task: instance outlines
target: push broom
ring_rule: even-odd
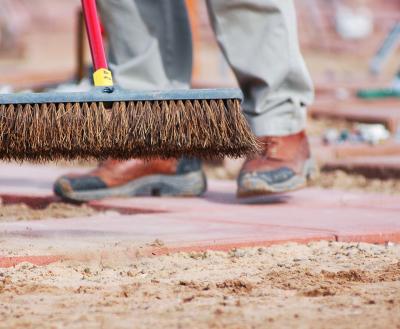
[[[94,87],[90,92],[70,92],[4,94],[0,96],[0,159],[21,161],[26,160],[41,162],[63,159],[103,159],[107,158],[124,159],[132,158],[196,156],[200,157],[221,156],[230,156],[237,157],[257,151],[257,142],[250,130],[241,110],[241,91],[234,89],[212,89],[153,91],[130,91],[114,86],[112,76],[107,64],[95,0],[82,0],[83,9],[95,73],[93,77]]]

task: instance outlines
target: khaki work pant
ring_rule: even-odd
[[[299,49],[296,16],[293,0],[208,0],[207,4],[210,18],[217,39],[223,53],[236,76],[238,83],[244,94],[244,112],[255,134],[259,136],[279,136],[297,133],[305,128],[306,120],[306,106],[313,101],[313,85]],[[188,88],[190,84],[192,68],[192,44],[190,28],[184,0],[98,0],[102,19],[109,36],[109,53],[111,66],[116,80],[122,87],[129,89],[155,89]]]

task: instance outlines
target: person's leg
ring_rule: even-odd
[[[126,89],[145,89],[188,88],[190,84],[192,65],[192,51],[190,25],[183,0],[99,0],[102,19],[109,37],[109,55],[114,76],[117,83]],[[155,159],[146,161],[133,159],[128,161],[119,161],[109,160],[101,164],[98,168],[83,175],[67,175],[59,178],[54,185],[54,192],[64,199],[70,201],[86,201],[113,196],[132,196],[145,194],[156,195],[195,196],[200,195],[206,190],[206,180],[199,160],[193,159]]]
[[[188,88],[191,80],[192,62],[192,55],[191,32],[185,5],[183,0],[99,0],[98,3],[101,17],[108,36],[110,65],[117,83],[127,89],[151,89]]]
[[[306,116],[305,106],[311,103],[313,98],[313,90],[312,83],[300,52],[297,36],[295,11],[293,1],[289,0],[208,0],[208,6],[213,26],[219,43],[227,59],[235,74],[245,97],[243,109],[256,136],[282,136],[299,132],[305,128]]]
[[[170,88],[189,88],[191,83],[193,58],[192,36],[189,18],[184,0],[135,0],[141,16],[150,32],[158,41],[165,72],[170,82]]]
[[[239,178],[239,195],[263,194],[290,190],[303,186],[309,173],[310,159],[308,144],[304,131],[306,122],[306,106],[313,101],[313,86],[300,51],[297,33],[295,8],[292,0],[208,0],[207,3],[213,27],[219,44],[236,76],[244,95],[243,109],[254,133],[266,144],[275,144],[265,149],[265,154],[247,161]]]

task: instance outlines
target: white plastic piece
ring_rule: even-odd
[[[356,9],[353,9],[343,5],[339,4],[337,7],[335,21],[336,25],[336,29],[339,35],[344,39],[363,39],[371,35],[373,31],[374,27],[374,21],[372,13],[368,8],[364,7],[360,7]]]
[[[392,82],[391,87],[392,88],[395,90],[400,90],[400,74],[398,74]]]
[[[4,94],[13,93],[14,91],[13,87],[9,85],[0,85],[0,94]]]
[[[371,144],[375,145],[386,140],[390,137],[390,133],[383,124],[357,124],[356,128],[361,136],[363,140]]]

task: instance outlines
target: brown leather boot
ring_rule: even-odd
[[[261,137],[260,141],[264,146],[264,151],[259,155],[253,158],[247,159],[242,168],[238,178],[238,191],[237,193],[239,197],[247,197],[261,195],[266,195],[291,191],[304,187],[311,176],[315,174],[316,168],[311,156],[310,149],[307,137],[304,131],[296,134],[285,136],[269,136]]]
[[[197,196],[203,194],[206,189],[206,179],[201,167],[201,162],[196,159],[183,159],[178,160],[174,159],[135,160],[123,161],[109,160],[102,163],[95,169],[84,175],[78,175],[72,174],[61,177],[54,183],[54,190],[55,194],[68,201],[82,202],[109,197],[123,197],[144,195],[163,196]]]

